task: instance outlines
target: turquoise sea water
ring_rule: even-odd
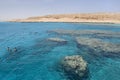
[[[62,35],[51,34],[47,32],[48,30],[59,29],[79,30],[106,30],[117,32],[119,32],[120,30],[120,25],[113,24],[109,25],[94,25],[90,24],[70,23],[15,23],[1,22],[0,25],[0,80],[69,80],[64,74],[60,69],[59,71],[59,61],[64,57],[68,55],[73,55],[77,54],[82,55],[84,59],[88,62],[89,72],[90,72],[89,77],[89,78],[85,80],[120,80],[120,58],[112,57],[102,57],[94,56],[90,54],[85,50],[81,50],[77,48],[76,43],[73,39],[72,37],[65,35],[60,36]],[[59,37],[67,40],[69,42],[65,45],[58,45],[54,43],[47,42],[44,40],[51,37]],[[15,46],[18,50],[19,51],[13,54],[7,51],[7,47],[10,47],[12,50]],[[108,39],[108,41],[119,43],[120,43],[120,39]],[[70,79],[70,80],[74,80],[75,79]]]

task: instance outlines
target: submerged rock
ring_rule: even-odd
[[[72,35],[76,36],[85,35],[91,35],[92,37],[105,38],[120,38],[120,32],[116,32],[104,30],[68,30],[59,29],[55,30],[48,31],[51,32],[63,35]]]
[[[59,38],[46,38],[44,39],[37,39],[36,42],[32,47],[32,49],[36,49],[35,50],[33,53],[33,55],[40,55],[41,57],[41,54],[46,54],[50,52],[52,52],[50,51],[59,46],[61,46],[68,44],[67,43],[67,41],[63,39]]]
[[[57,42],[62,43],[67,43],[67,41],[63,39],[59,38],[48,38],[49,41]]]
[[[77,55],[72,55],[74,56],[67,56],[62,60],[61,64],[66,73],[74,77],[74,78],[78,78],[76,79],[79,80],[81,78],[85,77],[87,74],[88,73],[87,62],[84,60],[83,59],[81,56]]]
[[[95,51],[99,51],[101,54],[107,55],[111,55],[111,53],[114,54],[112,53],[119,54],[120,52],[120,44],[114,44],[109,42],[105,42],[99,39],[93,38],[77,37],[76,40],[77,43],[79,48],[83,47],[81,46],[88,47],[93,50]],[[104,53],[105,53],[106,54],[104,54]]]

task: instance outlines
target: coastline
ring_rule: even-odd
[[[36,22],[26,22],[22,21],[24,22],[20,21],[22,22],[11,21],[7,21],[7,22],[14,23],[76,23],[83,24],[87,24],[91,25],[89,24],[94,25],[109,25],[107,26],[111,25],[115,25],[113,26],[116,27],[120,27],[119,24],[120,26],[120,23],[107,22],[58,22],[60,21],[55,22],[47,21],[49,22],[44,21]]]
[[[65,14],[53,15],[41,16],[35,17],[31,17],[24,19],[16,19],[8,21],[9,22],[59,22],[74,23],[95,23],[110,24],[120,24],[120,13],[87,13],[83,14]]]
[[[27,23],[41,23],[39,22],[50,23],[48,22],[53,23],[61,23],[59,22],[64,23],[82,23],[85,24],[83,23],[87,24],[91,24],[89,23],[96,24],[120,24],[120,22],[107,22],[95,21],[97,22],[89,21],[90,22],[84,21],[4,21],[7,22],[14,22]]]

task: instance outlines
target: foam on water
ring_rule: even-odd
[[[88,62],[89,71],[90,71],[89,79],[92,80],[119,80],[120,78],[120,60],[119,58],[101,57],[89,54],[91,52],[87,52],[85,49],[81,50],[77,48],[77,44],[76,43],[72,37],[65,35],[61,36],[63,35],[50,34],[47,32],[48,30],[59,29],[64,29],[81,30],[85,29],[96,30],[105,30],[116,31],[120,31],[120,25],[116,27],[115,28],[113,24],[111,25],[99,25],[72,23],[10,23],[2,22],[4,23],[0,23],[0,69],[0,80],[68,80],[68,79],[60,69],[59,71],[59,61],[64,57],[68,55],[73,55],[78,54],[82,55],[84,59]],[[64,39],[68,41],[68,43],[64,45],[60,45],[57,43],[47,41],[46,39],[51,37],[59,37]],[[17,47],[18,51],[19,52],[7,52],[7,47],[10,47],[13,51],[14,47]],[[119,43],[120,41],[119,39],[112,39],[111,41]]]

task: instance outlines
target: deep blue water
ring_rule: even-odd
[[[89,79],[90,80],[120,80],[120,58],[102,57],[95,57],[83,50],[83,51],[78,49],[75,42],[72,37],[66,35],[60,36],[59,36],[55,34],[50,34],[47,32],[48,30],[59,29],[81,30],[89,29],[92,30],[106,30],[118,32],[120,31],[120,25],[113,24],[109,25],[100,25],[90,24],[70,23],[15,23],[1,22],[0,25],[0,80],[68,80],[67,78],[62,71],[59,70],[59,61],[64,57],[68,55],[73,55],[78,54],[82,55],[84,59],[88,62],[89,72],[90,72]],[[69,42],[65,45],[59,45],[51,43],[45,41],[45,39],[49,38],[51,37],[60,37],[65,39]],[[10,47],[12,50],[15,46],[16,47],[18,48],[18,52],[14,54],[12,54],[7,51],[7,47]],[[108,40],[108,41],[120,43],[120,39],[111,39],[113,40]]]

